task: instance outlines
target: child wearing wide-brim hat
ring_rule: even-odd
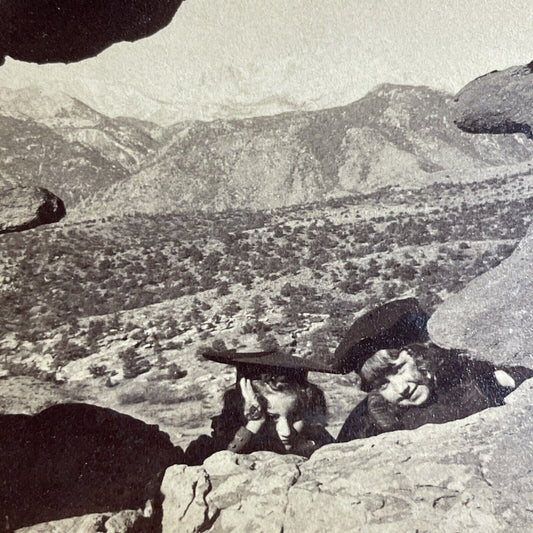
[[[222,413],[212,419],[212,436],[203,435],[189,445],[186,452],[187,464],[201,464],[205,458],[219,450],[228,450],[238,453],[248,453],[261,450],[271,451],[283,454],[292,453],[308,457],[320,446],[334,441],[333,437],[326,431],[323,424],[326,413],[326,401],[321,389],[307,380],[308,371],[333,372],[329,366],[315,361],[288,355],[278,351],[240,353],[235,350],[209,351],[202,355],[207,359],[236,367],[237,373],[236,386],[225,392]]]

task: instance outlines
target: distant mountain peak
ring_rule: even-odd
[[[348,105],[314,111],[299,110],[248,118],[220,118],[210,121],[183,121],[166,128],[131,118],[108,118],[68,95],[32,87],[20,91],[0,90],[0,117],[5,132],[0,132],[0,147],[8,156],[0,165],[0,173],[19,181],[47,186],[78,207],[82,218],[90,211],[92,219],[110,214],[144,212],[153,214],[200,208],[218,210],[241,208],[266,209],[318,201],[334,196],[371,192],[383,187],[418,188],[449,179],[451,174],[467,181],[481,168],[521,163],[533,158],[533,149],[512,136],[489,141],[462,133],[453,123],[453,96],[425,86],[382,84],[360,99]]]

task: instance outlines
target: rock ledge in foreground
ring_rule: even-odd
[[[530,532],[532,523],[531,500],[533,481],[530,471],[533,454],[533,381],[529,380],[508,397],[508,405],[486,410],[468,418],[441,425],[428,425],[413,431],[394,432],[348,443],[327,446],[316,452],[307,463],[295,456],[279,456],[269,452],[260,452],[245,456],[237,456],[226,451],[215,454],[200,467],[173,466],[167,470],[162,486],[165,497],[163,504],[163,533],[221,532],[294,533],[345,533],[350,530],[368,533],[393,533],[408,531],[440,533],[489,531],[493,533]]]

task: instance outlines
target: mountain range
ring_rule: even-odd
[[[265,209],[317,201],[337,196],[372,192],[382,187],[419,188],[440,181],[471,181],[494,175],[494,168],[527,162],[533,158],[533,145],[522,135],[474,136],[461,132],[453,123],[454,100],[450,94],[428,88],[387,84],[378,87],[363,98],[349,105],[318,111],[299,111],[264,117],[180,122],[168,127],[132,118],[109,118],[66,94],[31,88],[20,90],[0,89],[0,150],[4,155],[0,160],[0,179],[8,183],[42,185],[60,196],[73,216],[94,218],[114,214],[170,212],[195,209],[220,210],[235,208]]]

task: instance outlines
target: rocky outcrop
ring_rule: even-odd
[[[6,55],[21,61],[40,63],[61,62],[72,62],[94,56],[115,42],[125,41],[134,41],[157,32],[171,21],[182,0],[96,0],[89,2],[66,0],[57,0],[53,3],[46,0],[4,0],[0,5],[0,65],[4,62]]]
[[[438,533],[489,531],[493,533],[530,531],[532,522],[530,498],[533,488],[530,464],[533,454],[532,423],[533,382],[527,381],[509,397],[507,405],[487,410],[462,420],[440,425],[428,425],[413,431],[399,431],[348,443],[327,446],[316,452],[307,463],[295,456],[280,456],[262,451],[248,456],[238,456],[226,451],[213,455],[200,467],[173,466],[167,470],[162,486],[165,499],[163,503],[163,533],[208,531],[310,533],[358,531],[382,533],[404,531],[429,531]]]
[[[131,510],[125,510],[115,514],[93,514],[42,523],[18,529],[16,533],[148,533],[157,529],[157,525],[139,511]]]
[[[530,227],[526,236],[520,243],[512,255],[498,266],[472,281],[459,293],[449,298],[438,307],[428,323],[428,328],[431,339],[437,344],[446,348],[458,348],[467,350],[480,359],[487,360],[497,365],[520,365],[533,368],[533,277],[532,273],[533,255],[533,227]]]
[[[282,456],[267,452],[262,452],[241,456],[228,451],[218,453],[206,460],[203,467],[187,467],[183,465],[175,465],[167,470],[161,489],[164,497],[162,529],[164,533],[181,533],[212,530],[267,532],[279,532],[283,531],[284,517],[288,492],[301,475],[299,467],[305,459],[294,456]]]
[[[526,66],[514,67],[501,71],[494,71],[478,78],[469,83],[457,94],[456,99],[457,104],[455,122],[460,129],[472,133],[524,133],[528,138],[533,139],[533,61]]]
[[[6,415],[0,416],[0,508],[0,532],[25,526],[93,513],[104,513],[131,510],[130,514],[122,515],[110,522],[108,532],[112,523],[120,520],[133,526],[139,514],[135,510],[142,509],[142,516],[151,513],[145,508],[158,501],[159,485],[166,467],[182,460],[181,450],[174,447],[168,436],[157,428],[112,410],[85,404],[60,404],[49,408],[34,416],[20,415]]]
[[[65,216],[66,212],[64,204],[62,200],[44,188],[15,186],[17,187],[6,187],[0,188],[0,234],[10,232],[27,230],[43,224],[55,223]]]

